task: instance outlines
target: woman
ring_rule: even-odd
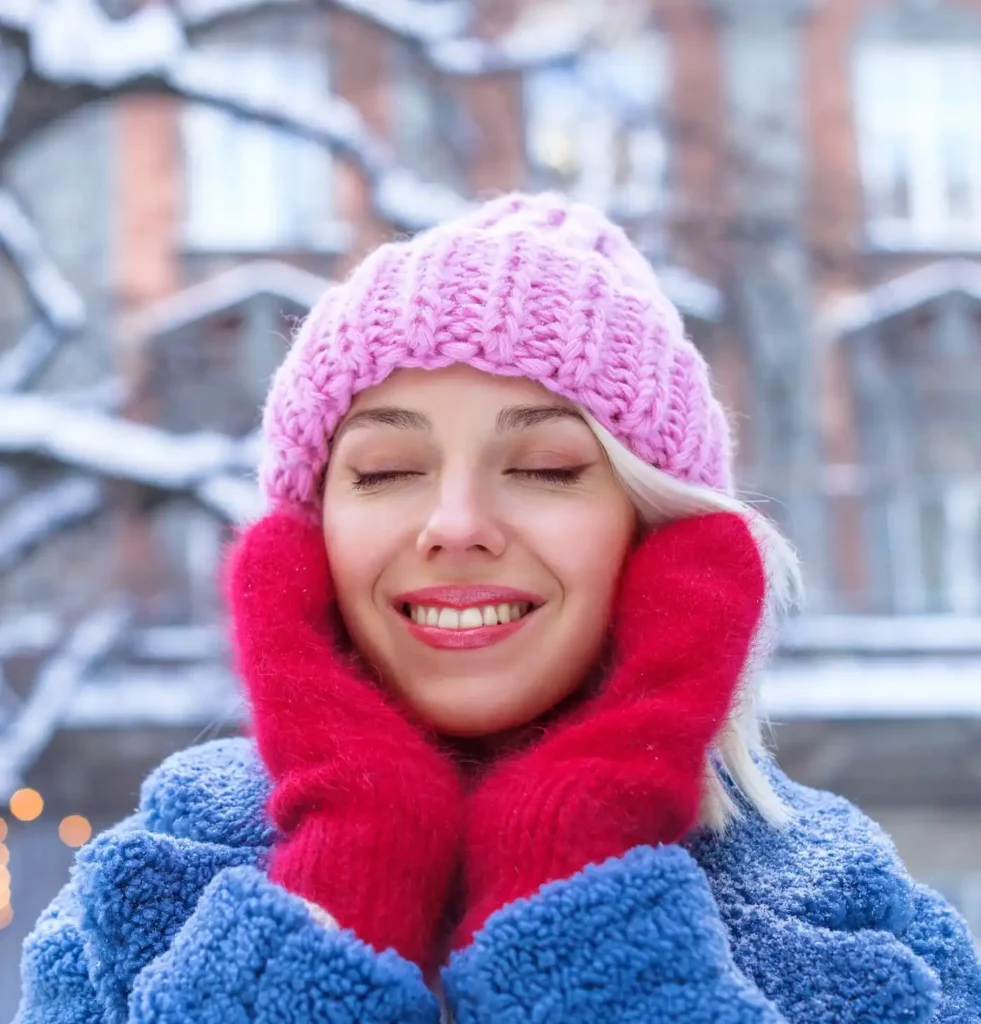
[[[24,946],[22,1022],[414,1022],[637,1021],[751,1022],[979,1021],[981,970],[963,922],[939,896],[909,879],[885,835],[844,800],[790,783],[762,752],[753,675],[776,614],[797,589],[795,559],[777,531],[730,495],[730,435],[704,366],[646,264],[621,231],[595,212],[553,197],[508,196],[413,240],[382,246],[313,310],[274,382],[266,411],[262,483],[271,511],[237,539],[226,574],[236,658],[249,700],[255,740],[218,741],[172,757],[146,782],[136,815],[80,852],[73,877]]]

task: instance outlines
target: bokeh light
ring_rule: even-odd
[[[0,818],[0,843],[3,843],[5,841],[7,834],[7,825],[6,821],[2,818]]]
[[[60,822],[58,831],[59,837],[64,844],[73,848],[78,848],[88,842],[92,835],[92,826],[84,816],[78,815],[71,815],[66,817]]]
[[[8,904],[0,909],[0,930],[4,929],[12,923],[14,915],[12,907]]]
[[[11,796],[9,804],[11,813],[15,818],[25,822],[33,821],[40,816],[43,810],[44,802],[41,796],[36,790],[25,788],[17,791]]]
[[[0,867],[6,867],[9,863],[9,849],[0,841]]]

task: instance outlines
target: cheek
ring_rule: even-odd
[[[629,504],[615,502],[570,509],[568,515],[553,515],[538,521],[529,540],[538,556],[552,571],[561,585],[565,599],[574,605],[586,600],[594,605],[607,600],[615,588],[623,562],[630,548],[635,531],[635,515]]]
[[[344,504],[339,504],[324,511],[323,529],[336,598],[350,630],[356,635],[362,632],[360,620],[369,606],[375,584],[390,556],[392,540],[384,532],[384,522],[376,522],[374,517]]]

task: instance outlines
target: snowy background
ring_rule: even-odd
[[[429,226],[484,196],[513,187],[564,189],[608,209],[653,263],[710,363],[739,437],[739,487],[783,525],[803,554],[811,596],[806,614],[788,626],[764,688],[781,762],[797,779],[843,791],[889,827],[914,873],[947,891],[981,935],[981,141],[974,99],[981,91],[981,0],[925,3],[900,0],[293,0],[0,0],[0,1021],[15,1010],[19,942],[66,876],[76,846],[135,807],[141,777],[173,749],[238,728],[241,706],[228,669],[215,573],[230,525],[254,515],[258,407],[296,323],[320,293],[382,239]]]

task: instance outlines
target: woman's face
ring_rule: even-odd
[[[354,644],[390,687],[429,725],[448,736],[485,736],[525,725],[573,693],[602,652],[617,577],[635,531],[636,515],[592,431],[569,404],[532,381],[491,376],[461,365],[441,370],[400,370],[376,387],[360,393],[336,433],[326,477],[323,527],[340,609]]]

